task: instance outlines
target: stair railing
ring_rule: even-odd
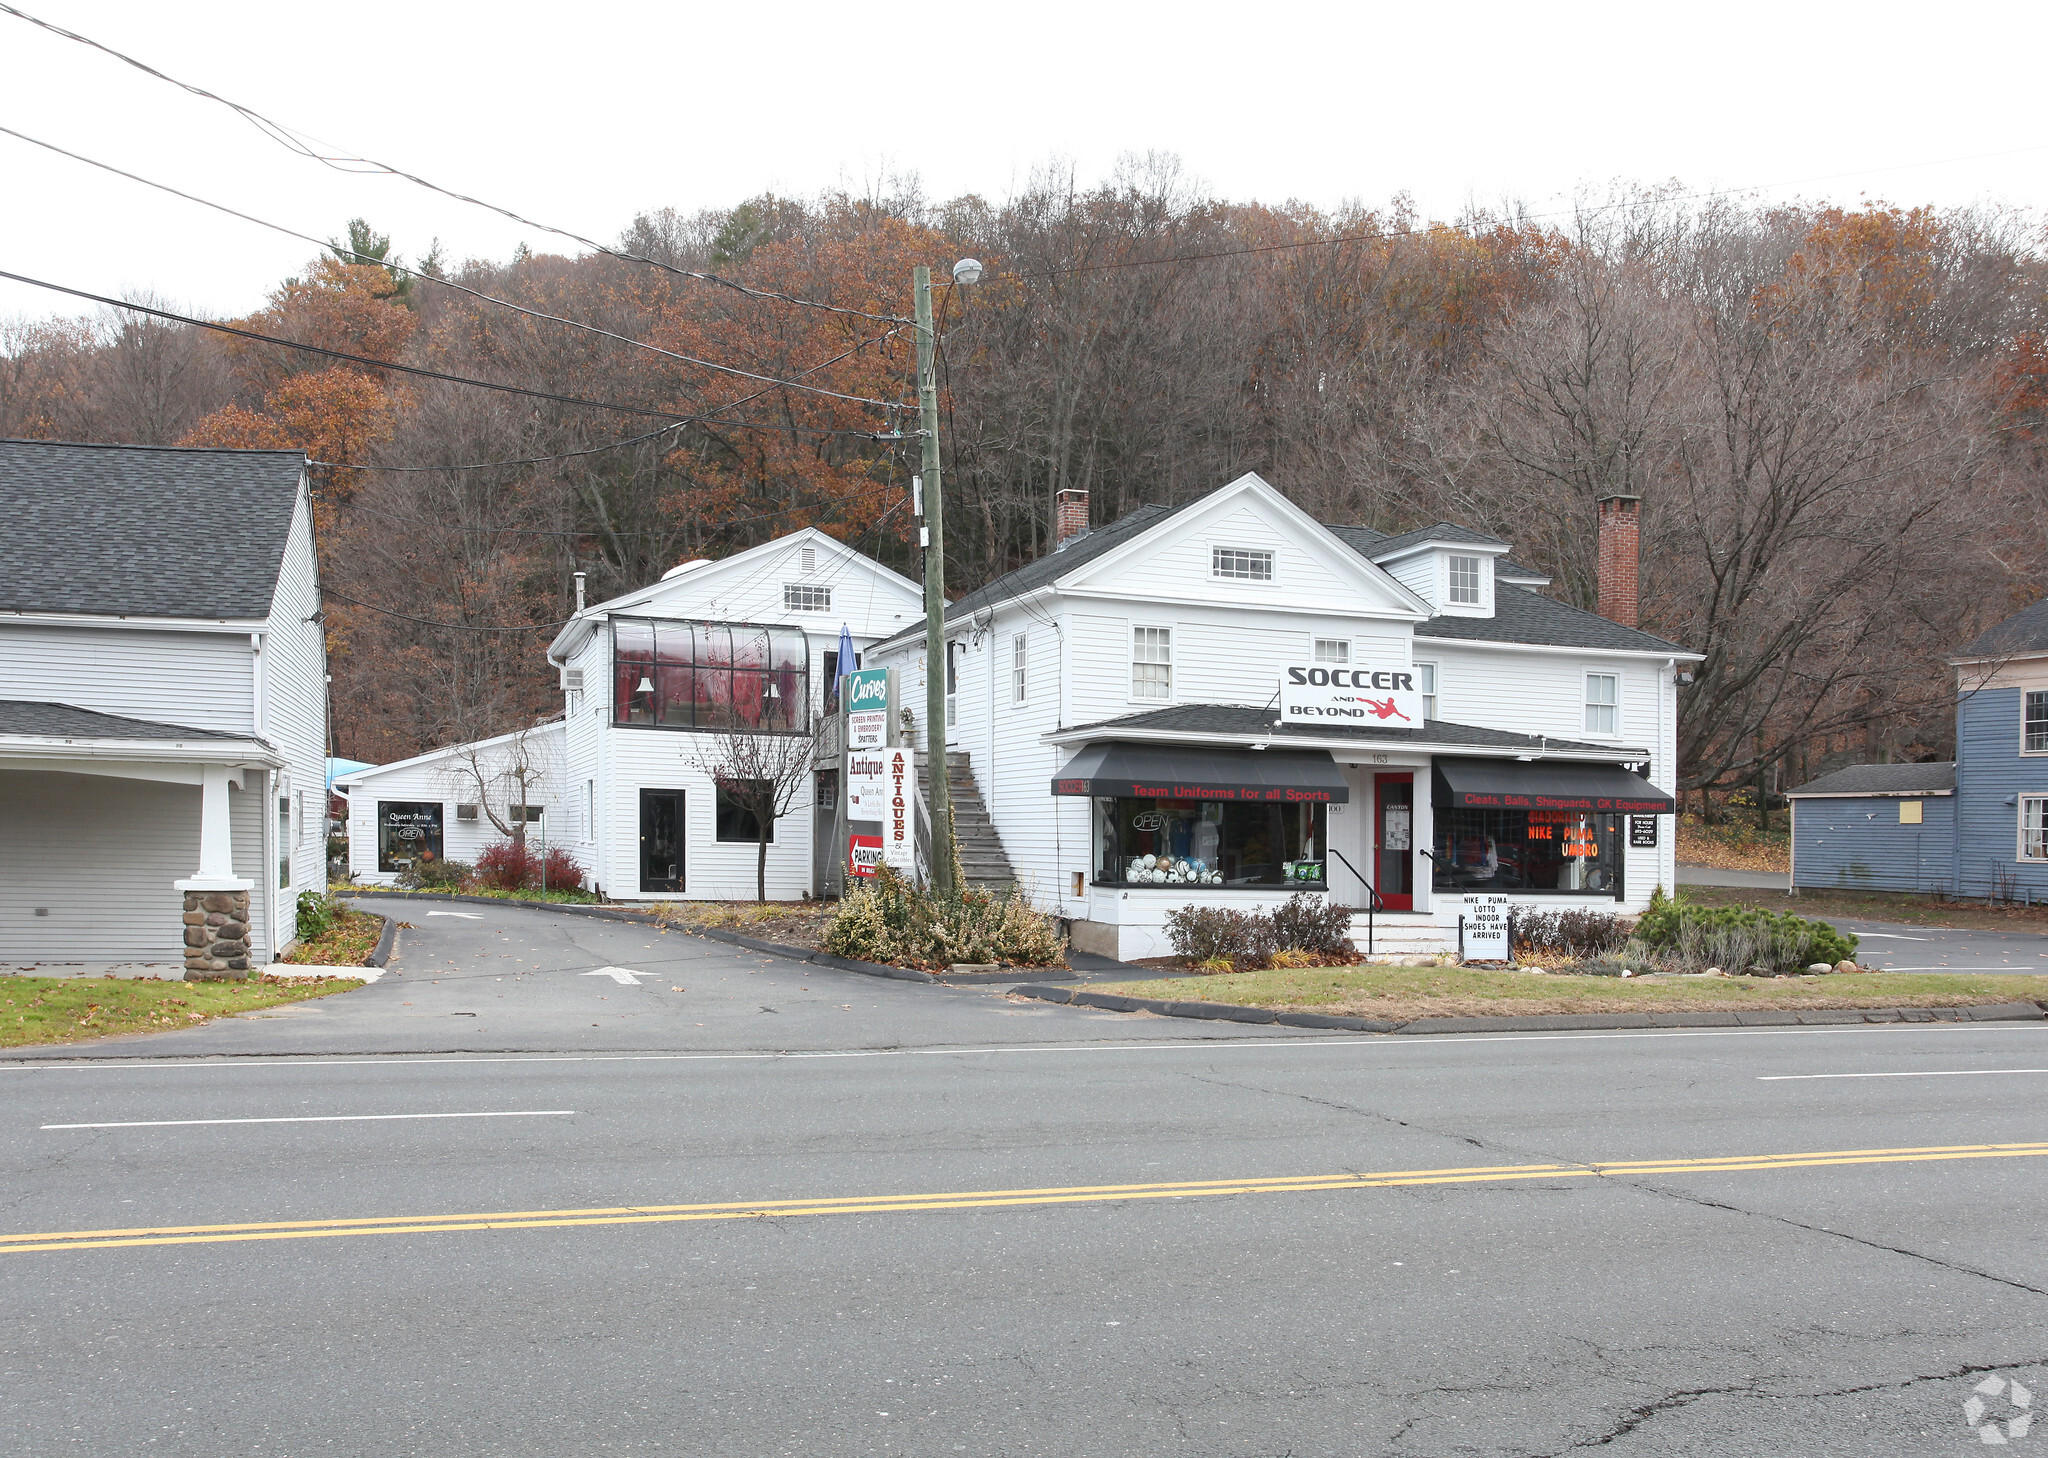
[[[1368,937],[1366,951],[1367,957],[1374,954],[1375,918],[1375,911],[1386,909],[1382,896],[1362,873],[1339,851],[1331,845],[1328,850],[1351,871],[1364,888],[1367,896]]]

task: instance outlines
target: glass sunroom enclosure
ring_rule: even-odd
[[[801,629],[770,625],[616,617],[611,620],[614,670],[613,723],[622,726],[692,730],[739,730],[764,733],[801,733],[811,725],[807,639]]]

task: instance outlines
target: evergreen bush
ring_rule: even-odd
[[[1017,966],[1048,966],[1063,963],[1066,945],[1056,933],[1052,917],[1033,908],[1015,888],[1000,896],[966,885],[953,899],[939,899],[881,864],[867,884],[849,889],[821,938],[825,949],[837,955],[875,962],[937,970],[958,963],[993,963]]]
[[[1729,971],[1770,975],[1803,971],[1810,964],[1821,962],[1831,964],[1853,959],[1858,939],[1823,922],[1806,919],[1791,913],[1773,913],[1756,909],[1696,906],[1657,898],[1637,923],[1634,939],[1692,971],[1716,966]]]

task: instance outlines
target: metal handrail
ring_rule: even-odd
[[[1347,866],[1364,888],[1368,897],[1368,941],[1366,952],[1368,956],[1374,955],[1375,918],[1375,911],[1386,909],[1381,895],[1352,862],[1333,846],[1328,846],[1329,852]]]

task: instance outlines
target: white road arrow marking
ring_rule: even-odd
[[[629,985],[639,985],[639,976],[634,970],[615,966],[609,966],[581,974],[587,976],[609,976],[618,983]]]
[[[483,919],[482,914],[445,911],[436,910],[426,913],[431,917],[445,916],[466,919]]]

